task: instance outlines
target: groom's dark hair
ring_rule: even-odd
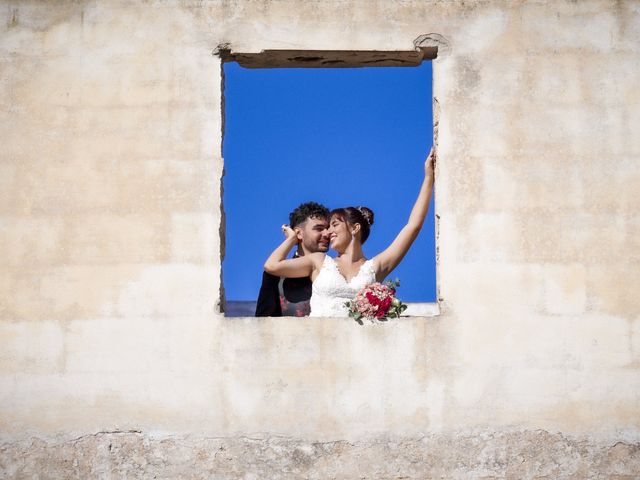
[[[321,204],[314,202],[307,202],[302,204],[301,204],[289,214],[289,224],[292,229],[305,222],[309,218],[314,218],[329,219],[329,212],[328,208]]]

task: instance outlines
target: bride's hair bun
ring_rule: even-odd
[[[355,208],[362,214],[362,215],[370,227],[374,224],[374,214],[372,210],[367,207],[363,206],[359,206]]]

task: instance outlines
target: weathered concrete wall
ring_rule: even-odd
[[[632,1],[532,2],[321,1],[235,2],[3,2],[0,41],[0,477],[178,476],[234,478],[463,477],[637,478],[640,474],[640,197],[640,3]],[[242,54],[273,50],[414,50],[413,40],[430,32],[444,37],[434,64],[434,90],[439,112],[437,199],[441,316],[430,319],[410,319],[362,327],[342,319],[225,319],[218,311],[220,283],[221,59],[211,53],[221,43]]]
[[[55,446],[38,439],[13,445],[6,456],[0,458],[0,466],[11,477],[28,477],[35,471],[41,479],[66,477],[76,479],[97,478],[241,478],[272,479],[295,478],[323,479],[362,478],[391,478],[414,479],[437,478],[551,478],[612,478],[620,480],[635,479],[640,468],[639,447],[621,442],[608,445],[577,441],[561,435],[537,431],[482,434],[429,435],[417,438],[382,438],[354,443],[343,440],[324,442],[304,441],[274,436],[259,436],[230,438],[152,437],[132,432],[86,435]]]

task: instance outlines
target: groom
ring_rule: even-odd
[[[312,285],[310,277],[298,278],[282,278],[263,272],[262,282],[257,302],[255,316],[259,317],[268,316],[309,316],[310,308],[309,302],[312,292]],[[329,225],[329,210],[323,205],[313,202],[308,202],[300,205],[289,214],[289,225],[296,232],[298,240],[298,247],[294,257],[316,252],[326,252],[329,247],[328,229]]]

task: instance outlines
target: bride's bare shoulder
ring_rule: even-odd
[[[326,256],[326,254],[322,252],[314,252],[316,253],[311,253],[307,255],[306,255],[316,268],[317,268],[322,265]]]

